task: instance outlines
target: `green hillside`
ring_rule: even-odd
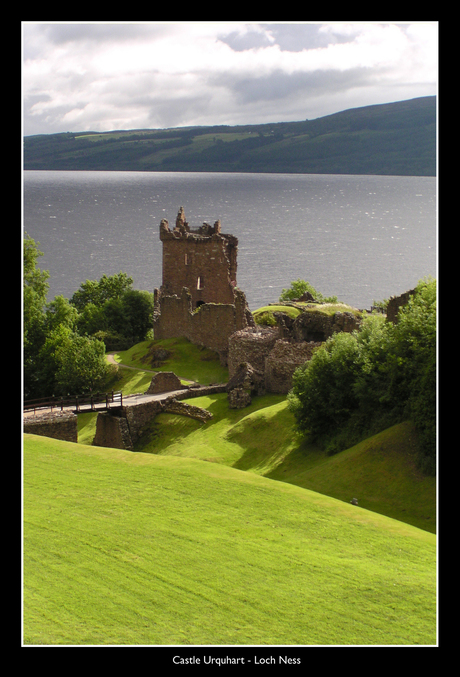
[[[352,109],[313,120],[258,125],[195,127],[160,130],[131,130],[100,133],[86,131],[24,137],[24,169],[29,170],[91,170],[235,172],[361,174],[436,176],[436,97],[432,96],[393,103]]]
[[[189,458],[105,449],[24,435],[24,644],[87,645],[427,645],[436,643],[436,536],[376,513],[300,487],[222,465]]]
[[[191,419],[170,414],[160,414],[145,429],[135,451],[160,455],[188,457],[225,465],[319,492],[349,503],[353,497],[358,499],[359,506],[397,519],[434,533],[436,529],[436,479],[422,474],[417,468],[415,460],[417,448],[413,426],[408,422],[394,426],[337,455],[329,456],[308,440],[296,434],[293,414],[288,410],[286,397],[273,395],[255,398],[250,406],[241,410],[229,410],[225,393],[207,397],[195,398],[188,403],[207,408],[214,416],[205,426]],[[89,439],[83,426],[79,440]]]

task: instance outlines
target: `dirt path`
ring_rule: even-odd
[[[159,372],[153,370],[136,367],[125,365],[116,361],[114,357],[117,353],[117,351],[113,351],[113,352],[106,353],[106,357],[109,363],[118,366],[128,369],[139,371],[143,371],[154,374]]]
[[[159,373],[158,371],[125,365],[116,361],[114,357],[117,353],[117,351],[111,351],[113,352],[106,353],[106,357],[109,363],[121,367],[137,371],[142,371],[148,373],[156,374]],[[189,384],[194,384],[199,385],[199,384],[189,379],[183,378],[179,376],[177,377],[182,381],[184,381]]]

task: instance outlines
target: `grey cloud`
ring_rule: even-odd
[[[219,39],[236,51],[243,51],[255,48],[266,47],[276,44],[282,51],[297,52],[304,50],[322,48],[326,47],[330,44],[345,43],[351,40],[358,34],[358,29],[354,35],[342,35],[338,32],[330,29],[325,33],[320,30],[324,24],[306,23],[266,24],[257,24],[263,31],[249,29],[247,33],[242,34],[237,31],[224,35],[220,35]]]
[[[371,84],[375,81],[376,71],[369,72],[367,68],[356,68],[343,72],[328,70],[309,72],[298,72],[291,74],[286,74],[280,70],[266,76],[237,78],[230,75],[220,76],[214,80],[214,84],[230,89],[235,96],[238,103],[243,104],[259,101],[273,101],[290,97],[302,93],[318,96],[332,91],[337,92],[353,88],[361,87]]]
[[[319,31],[324,24],[293,24],[262,24],[271,34],[282,51],[297,52],[307,49],[314,49],[327,47],[329,44],[344,43],[350,41],[350,36],[343,36],[329,31],[326,33]]]
[[[259,32],[255,30],[242,34],[237,31],[234,31],[225,35],[219,35],[218,39],[229,46],[234,51],[244,51],[255,48],[270,46],[272,43],[265,34]]]
[[[107,23],[101,24],[96,24],[86,23],[84,24],[60,23],[54,24],[44,24],[39,27],[50,43],[57,45],[72,42],[93,42],[99,45],[102,43],[123,42],[130,41],[137,39],[151,39],[169,32],[173,30],[173,26],[154,24]]]

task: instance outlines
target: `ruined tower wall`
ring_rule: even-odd
[[[203,304],[197,310],[193,311],[191,297],[188,290],[183,288],[180,296],[165,296],[161,293],[158,304],[158,312],[155,313],[153,326],[155,339],[162,339],[183,337],[195,344],[203,346],[219,353],[223,364],[227,364],[228,346],[228,338],[235,332],[248,326],[253,320],[247,306],[244,293],[236,289],[232,298],[233,304]]]
[[[192,303],[194,308],[200,303],[233,303],[232,282],[236,281],[235,271],[231,270],[228,254],[232,255],[224,238],[218,234],[208,238],[183,237],[163,239],[163,271],[162,288],[169,294],[180,294],[182,287],[188,288],[192,297]]]
[[[236,285],[238,239],[232,235],[222,234],[219,220],[212,226],[206,223],[192,231],[185,219],[184,208],[180,208],[176,221],[176,226],[171,230],[167,220],[162,220],[160,227],[160,237],[163,247],[163,273],[161,290],[168,295],[180,295],[182,288],[186,287],[191,295],[193,309],[204,303],[233,303],[233,289]]]

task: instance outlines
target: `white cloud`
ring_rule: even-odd
[[[106,130],[115,128],[158,127],[201,124],[233,124],[293,120],[330,114],[347,107],[380,103],[436,93],[437,63],[437,22],[415,22],[407,24],[368,22],[247,24],[243,22],[77,23],[25,23],[23,27],[23,72],[24,134],[49,133],[57,131]]]

